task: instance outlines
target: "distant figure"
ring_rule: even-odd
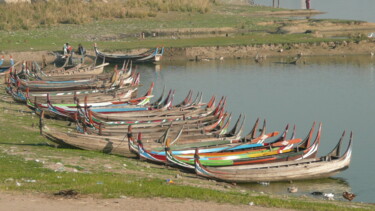
[[[80,44],[78,46],[78,54],[81,55],[85,55],[86,53],[86,51],[84,47]]]
[[[72,52],[73,49],[72,46],[69,45],[69,43],[66,43],[67,48],[67,52],[68,54]]]
[[[47,65],[46,58],[44,54],[42,56],[42,68],[45,68]]]
[[[280,6],[280,0],[277,0],[277,8],[281,7]],[[276,0],[273,0],[273,7],[276,7]]]
[[[64,44],[63,48],[63,52],[64,56],[68,54],[67,49],[67,44],[68,43]]]
[[[306,5],[306,9],[310,9],[310,0],[307,0],[305,1]]]
[[[12,67],[15,63],[12,56],[10,56],[10,64]]]

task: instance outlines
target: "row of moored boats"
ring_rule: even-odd
[[[226,110],[226,98],[211,97],[208,102],[204,102],[201,91],[195,94],[190,90],[182,102],[175,103],[175,90],[163,91],[160,97],[153,97],[154,84],[152,83],[146,93],[137,93],[140,86],[140,74],[133,69],[131,62],[125,62],[120,68],[116,67],[109,72],[103,70],[107,63],[87,65],[81,64],[68,68],[55,68],[49,71],[43,70],[36,62],[21,61],[1,69],[5,79],[6,91],[18,102],[26,105],[41,117],[41,134],[57,144],[77,147],[81,149],[99,151],[128,157],[135,156],[151,162],[170,165],[190,170],[203,177],[231,182],[283,181],[329,177],[347,168],[350,164],[352,149],[352,134],[349,135],[349,143],[342,154],[340,148],[345,137],[344,133],[333,150],[325,156],[317,157],[321,136],[322,126],[314,123],[305,138],[297,137],[295,127],[291,129],[287,126],[283,132],[266,130],[266,121],[257,120],[249,133],[242,137],[246,117],[241,114],[231,127],[232,116]],[[55,118],[72,122],[73,127],[64,129],[44,125],[43,117]]]

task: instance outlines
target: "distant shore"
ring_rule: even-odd
[[[344,41],[338,42],[302,43],[296,44],[273,44],[253,45],[245,46],[241,45],[227,46],[205,47],[168,48],[166,48],[162,61],[181,61],[185,60],[189,61],[235,59],[254,59],[257,57],[265,59],[268,57],[293,57],[297,55],[308,56],[344,56],[355,55],[374,56],[375,50],[375,39],[373,40],[364,40],[357,42],[348,42]],[[47,59],[47,61],[52,62],[55,58],[50,51],[27,51],[25,52],[16,52],[10,53],[15,61],[23,60],[42,61],[43,54]],[[89,51],[88,54],[92,59],[95,56],[94,51]],[[135,49],[134,52],[138,52],[146,49]]]
[[[269,44],[246,46],[228,46],[206,47],[175,48],[167,49],[163,59],[168,60],[184,59],[191,60],[198,60],[207,59],[211,60],[218,59],[246,59],[258,57],[266,58],[269,57],[293,57],[299,54],[303,56],[315,56],[338,55],[370,55],[375,52],[375,40],[370,41],[364,40],[357,43],[344,41],[340,42],[303,43],[297,44]]]

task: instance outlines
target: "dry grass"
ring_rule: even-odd
[[[28,29],[47,26],[51,26],[59,24],[80,24],[102,19],[114,19],[137,18],[155,17],[159,13],[165,13],[170,11],[189,12],[204,13],[208,12],[212,4],[211,0],[126,0],[112,0],[107,2],[100,0],[83,1],[83,0],[57,0],[53,1],[39,1],[32,3],[0,4],[0,10],[2,13],[0,16],[0,30],[9,30]]]

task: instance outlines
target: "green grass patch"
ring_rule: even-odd
[[[175,47],[185,46],[204,45],[212,36],[216,37],[215,33],[219,33],[224,28],[232,28],[240,33],[275,31],[279,25],[259,25],[258,22],[280,20],[279,18],[270,17],[252,16],[256,11],[271,11],[275,8],[265,7],[259,7],[213,4],[208,0],[204,1],[196,0],[168,1],[154,0],[141,1],[133,0],[127,2],[126,7],[130,7],[133,12],[138,10],[133,8],[141,8],[156,11],[158,15],[139,18],[124,18],[112,17],[118,9],[124,7],[119,5],[122,1],[115,1],[111,7],[101,1],[92,1],[90,7],[78,0],[62,1],[56,4],[51,2],[42,2],[34,4],[22,4],[18,7],[13,4],[0,5],[5,10],[3,24],[9,24],[16,28],[8,30],[0,30],[1,51],[62,50],[62,44],[67,42],[76,47],[80,42],[88,49],[92,48],[94,42],[99,42],[101,48],[120,50],[147,47],[154,47],[160,45]],[[48,16],[42,14],[37,17],[27,17],[33,12],[24,12],[26,16],[18,15],[23,10],[43,10],[39,8],[45,8],[55,19],[72,15],[73,17],[88,16],[92,13],[101,15],[97,18],[80,18],[86,21],[63,21],[57,20],[52,24],[35,27],[16,27],[17,23],[13,25],[11,17],[17,17],[19,21],[24,18],[30,21]],[[180,41],[174,41],[171,37],[176,31],[178,34],[181,30],[190,35],[205,34],[206,40],[195,39],[194,35],[184,43]],[[138,39],[142,32],[151,33],[156,31],[166,35],[154,38],[149,37],[145,40]],[[196,9],[180,9],[186,7],[207,7],[209,12],[200,12]],[[216,39],[215,45],[221,45],[221,40]],[[113,13],[104,12],[107,10],[114,11]],[[240,38],[236,43],[243,43]],[[100,8],[101,14],[95,11]],[[69,7],[75,9],[70,12]],[[11,12],[17,9],[17,13]],[[80,12],[79,16],[74,14]],[[224,29],[222,35],[226,34]]]
[[[226,37],[225,35],[213,37],[194,38],[188,39],[169,39],[147,40],[141,40],[129,42],[98,42],[102,49],[107,50],[113,50],[130,49],[138,47],[144,48],[148,48],[153,46],[157,43],[165,47],[192,47],[201,46],[199,47],[218,46],[255,45],[270,44],[286,44],[291,45],[295,43],[313,43],[333,41],[343,41],[342,39],[326,38],[316,38],[311,35],[301,34],[287,34],[283,35],[277,34],[255,33],[249,33],[251,34],[237,35],[233,35]]]
[[[207,37],[197,37],[177,39],[165,38],[134,39],[126,40],[116,40],[109,42],[103,41],[70,41],[71,45],[76,46],[80,43],[84,45],[88,49],[93,48],[94,42],[96,42],[102,51],[111,51],[141,48],[152,48],[157,46],[172,47],[178,47],[215,46],[246,45],[277,44],[309,43],[335,41],[343,41],[343,39],[333,38],[317,38],[309,34],[279,34],[257,33],[243,33],[243,35],[234,34],[230,34],[227,38],[224,32],[223,34],[218,34]],[[7,42],[5,42],[2,46],[4,50],[14,51],[41,50],[60,50],[59,41],[68,39],[56,38],[52,38],[41,40],[37,38],[36,39],[28,38],[28,42],[22,43],[20,40],[26,39],[26,35],[19,35],[18,37],[14,37]],[[353,40],[349,38],[345,41]]]
[[[88,4],[78,0],[63,1],[51,6],[52,1],[33,4],[21,4],[17,10],[36,10],[46,9],[45,13],[49,13],[57,18],[63,17],[67,15],[51,12],[56,10],[64,12],[77,18],[84,16],[83,21],[65,21],[57,20],[52,24],[47,24],[30,27],[20,27],[8,30],[0,30],[0,36],[1,50],[11,52],[18,51],[61,50],[63,43],[69,42],[73,47],[81,43],[89,50],[93,49],[94,42],[98,43],[101,50],[112,51],[140,48],[149,48],[157,46],[174,47],[213,46],[272,44],[321,42],[338,40],[331,38],[316,38],[308,34],[289,35],[281,34],[275,34],[286,18],[267,16],[259,16],[260,12],[269,12],[283,10],[278,8],[255,6],[220,4],[207,0],[203,1],[193,0],[189,1],[155,0],[149,0],[145,1],[135,0],[128,1],[126,5],[120,0],[110,4],[106,4],[101,1],[92,1]],[[31,23],[35,19],[48,17],[48,15],[35,15],[27,17],[34,13],[27,12],[25,17],[10,11],[15,10],[14,4],[0,5],[6,13],[0,17],[5,18],[2,23],[11,23],[11,16],[16,20],[27,18]],[[140,15],[143,17],[129,17],[118,15],[117,10],[126,11],[151,11],[158,15]],[[323,21],[330,21],[334,23],[345,23],[354,24],[358,22],[347,20],[321,20],[309,19],[311,23]],[[141,32],[150,35],[156,32],[161,35],[155,37],[149,36],[144,39],[140,39]],[[207,12],[200,12],[199,6],[207,8]],[[268,24],[259,24],[266,21]],[[97,12],[99,7],[101,12]],[[97,17],[92,17],[94,13]],[[74,10],[70,10],[73,6]]]
[[[81,194],[91,194],[100,195],[105,198],[119,197],[123,195],[137,197],[158,197],[181,198],[188,198],[198,200],[220,202],[218,203],[247,204],[252,201],[257,205],[269,207],[275,207],[310,210],[362,210],[357,208],[344,207],[331,203],[307,202],[294,198],[284,199],[275,198],[264,195],[253,196],[249,193],[241,193],[233,191],[227,192],[213,190],[176,184],[169,184],[164,180],[160,179],[146,178],[128,174],[124,175],[113,173],[100,172],[88,174],[80,173],[58,172],[43,168],[43,166],[40,162],[30,161],[26,161],[17,156],[10,156],[0,153],[0,163],[2,170],[0,174],[0,188],[4,190],[29,191],[34,191],[46,193],[52,193],[67,189],[73,189],[77,191]]]

